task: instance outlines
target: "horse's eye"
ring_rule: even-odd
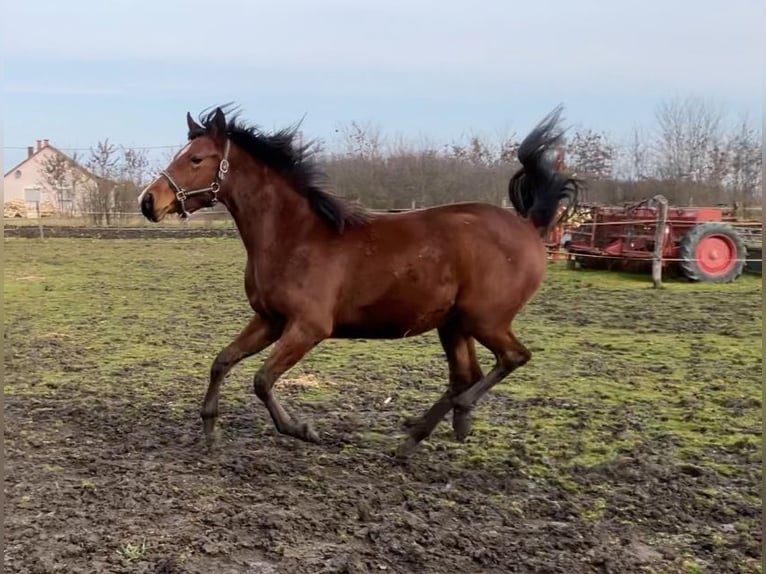
[[[191,158],[191,162],[195,165],[199,165],[202,161],[202,158],[198,156],[192,156]]]

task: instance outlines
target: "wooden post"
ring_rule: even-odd
[[[40,201],[36,201],[36,209],[40,239],[44,239],[44,233],[42,220],[40,206]]]
[[[665,197],[661,195],[656,195],[653,199],[657,202],[658,208],[654,244],[652,271],[652,277],[654,288],[660,288],[662,283],[662,259],[664,247],[664,239],[667,220],[668,203]]]

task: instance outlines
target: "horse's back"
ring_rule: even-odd
[[[480,202],[463,202],[443,205],[406,212],[386,214],[377,220],[378,229],[387,231],[380,236],[389,235],[413,248],[419,248],[424,244],[433,244],[440,249],[463,255],[473,260],[477,254],[496,255],[521,261],[540,257],[542,245],[538,234],[530,222],[519,216],[514,210]]]
[[[452,204],[408,212],[380,215],[348,235],[349,259],[345,259],[340,310],[343,325],[338,334],[349,335],[359,330],[369,337],[369,331],[418,333],[436,326],[449,315],[461,310],[468,311],[489,305],[497,308],[501,315],[514,313],[524,299],[538,288],[544,269],[544,249],[532,226],[509,209],[481,203]]]

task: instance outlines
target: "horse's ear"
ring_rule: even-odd
[[[190,139],[197,135],[204,132],[204,128],[195,122],[188,111],[186,116],[188,128],[188,135],[189,139]]]
[[[224,137],[227,129],[225,116],[223,112],[220,107],[217,107],[214,115],[211,127],[213,137]]]

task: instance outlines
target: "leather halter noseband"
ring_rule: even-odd
[[[205,207],[213,207],[218,201],[217,195],[220,190],[220,186],[229,170],[229,163],[228,159],[230,148],[230,139],[226,140],[224,155],[219,165],[219,169],[215,181],[208,187],[187,191],[180,187],[173,179],[166,170],[162,170],[159,175],[166,178],[175,193],[176,197],[180,204],[182,218],[188,218],[190,214],[186,211],[185,203],[187,198],[205,193],[212,192],[212,197]]]

